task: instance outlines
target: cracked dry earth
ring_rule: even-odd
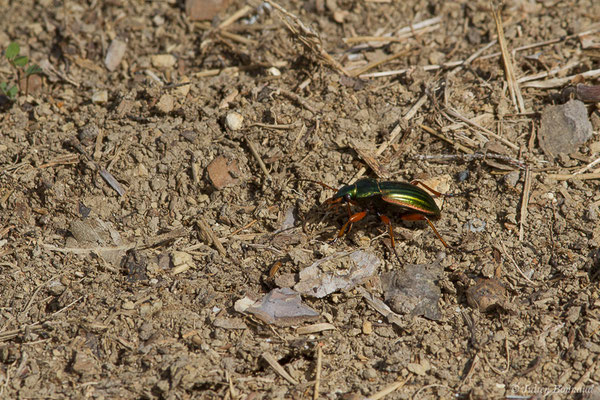
[[[544,151],[554,129],[544,125],[544,111],[567,102],[559,95],[575,76],[599,69],[598,1],[507,1],[496,9],[511,60],[502,59],[493,4],[486,1],[400,1],[212,2],[216,14],[203,21],[181,2],[1,0],[0,47],[14,41],[43,70],[15,100],[1,99],[0,121],[0,398],[41,399],[84,398],[103,399],[257,399],[320,398],[463,399],[600,398],[599,197],[595,162],[600,152],[598,109],[593,102],[574,101],[586,134],[580,143],[559,146],[555,155]],[[447,242],[461,250],[447,250],[424,222],[402,222],[399,208],[390,211],[399,261],[394,255],[385,225],[369,214],[334,244],[329,243],[347,219],[347,210],[323,204],[334,192],[305,178],[338,188],[360,176],[393,181],[422,180],[438,191],[462,195],[441,198],[442,214],[435,226]],[[15,82],[14,71],[3,57],[0,63],[0,81]],[[505,65],[510,62],[518,88],[508,84]],[[597,74],[586,74],[583,83],[594,86]],[[320,40],[302,28],[313,28]]]

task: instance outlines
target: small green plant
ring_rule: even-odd
[[[32,75],[41,73],[42,69],[36,64],[31,63],[27,66],[29,59],[27,56],[19,55],[20,51],[20,47],[18,43],[14,42],[11,42],[5,52],[5,57],[16,73],[16,83],[12,85],[9,82],[5,81],[0,82],[0,92],[11,100],[15,100],[19,91],[19,87],[24,77],[25,87],[25,91],[27,94],[29,78]]]

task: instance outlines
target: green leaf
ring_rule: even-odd
[[[3,93],[5,93],[7,89],[7,82],[0,82],[0,91]]]
[[[31,64],[27,69],[25,73],[26,76],[34,75],[35,74],[39,74],[43,72],[41,68],[36,64]]]
[[[12,87],[8,89],[6,93],[8,97],[12,99],[16,98],[16,96],[18,92],[18,87],[16,86],[12,86]]]
[[[8,60],[12,60],[18,55],[20,51],[20,48],[19,44],[15,42],[11,42],[7,48],[5,52],[5,55]]]
[[[27,56],[18,56],[20,57],[16,57],[13,61],[15,65],[19,67],[23,67],[27,64],[29,60]]]

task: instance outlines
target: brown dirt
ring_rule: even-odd
[[[549,174],[575,172],[599,156],[596,136],[576,153],[549,160],[533,138],[542,108],[557,101],[560,90],[522,89],[526,113],[515,113],[499,56],[474,60],[470,65],[426,71],[423,66],[466,59],[498,36],[488,2],[288,2],[279,3],[321,34],[324,49],[347,70],[396,54],[401,55],[367,72],[409,68],[409,72],[388,78],[348,78],[301,45],[275,12],[256,13],[256,9],[223,30],[215,27],[245,5],[234,0],[213,24],[190,22],[176,2],[50,2],[1,2],[0,44],[15,40],[39,64],[46,58],[59,74],[45,74],[43,86],[4,107],[0,116],[0,398],[311,398],[314,385],[318,346],[322,346],[321,398],[370,396],[397,381],[406,382],[388,398],[500,398],[551,393],[549,398],[585,397],[600,379],[599,242],[597,181],[556,181]],[[447,199],[437,228],[448,241],[476,251],[469,253],[447,252],[426,225],[395,223],[399,257],[408,264],[442,262],[440,321],[414,316],[395,326],[370,307],[357,290],[304,301],[337,329],[300,336],[295,327],[277,328],[233,311],[234,302],[245,296],[259,299],[274,286],[268,270],[280,260],[279,274],[295,272],[334,252],[364,247],[382,259],[381,272],[402,269],[389,247],[384,227],[372,216],[354,225],[350,234],[333,245],[327,243],[344,221],[344,213],[326,212],[320,203],[333,193],[295,178],[315,179],[336,187],[351,180],[399,123],[401,135],[380,157],[372,157],[391,179],[401,181],[449,176],[448,191],[467,195]],[[509,49],[585,31],[600,14],[599,1],[505,3],[502,14]],[[598,52],[582,51],[581,41],[573,38],[515,53],[515,76],[531,75],[581,60],[567,75],[598,68]],[[441,18],[437,28],[393,43],[375,42],[351,53],[343,38],[384,34],[433,17]],[[507,291],[505,302],[486,314],[470,306],[465,293],[479,278],[496,279]],[[425,159],[421,156],[462,155],[466,150],[521,159],[533,172],[522,241],[518,236],[525,172],[502,159]],[[103,65],[107,47],[115,37],[128,43],[123,60],[112,73]],[[448,106],[516,145],[518,150],[441,113]],[[264,359],[271,354],[299,384],[286,382]],[[155,68],[152,56],[171,53],[177,61],[173,67]],[[242,130],[230,130],[224,118],[232,111],[244,117]],[[126,191],[121,198],[99,174],[103,167]],[[295,227],[275,236],[288,209],[294,210]],[[207,166],[216,159],[230,170],[208,177]],[[379,298],[383,296],[377,278],[362,286]],[[91,96],[106,89],[107,103],[94,103]],[[410,118],[403,118],[423,95],[426,100]],[[251,152],[252,145],[264,162],[268,178]],[[10,80],[10,68],[2,63],[0,78]],[[73,144],[79,136],[88,159]],[[207,224],[222,247],[201,228]],[[190,86],[168,87],[189,79]],[[482,55],[499,51],[495,44]],[[264,124],[287,125],[275,130]],[[271,75],[273,65],[282,75]],[[372,167],[364,175],[375,177]]]

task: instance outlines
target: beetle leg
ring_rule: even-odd
[[[349,220],[352,219],[352,212],[349,201],[348,203],[346,203],[349,219]],[[349,233],[351,231],[353,223],[350,223],[349,225],[346,233]]]
[[[439,233],[429,218],[422,214],[414,213],[412,214],[406,214],[400,217],[402,220],[411,221],[426,221],[432,229],[438,238],[443,244],[446,248],[451,248],[453,247],[449,246]]]
[[[390,220],[387,216],[377,213],[382,222],[383,223],[388,226],[389,230],[389,236],[390,234],[392,248],[397,258],[399,263],[402,265],[396,250],[395,247],[395,242],[393,230],[393,227]]]
[[[366,210],[357,213],[350,216],[347,222],[343,225],[338,234],[332,241],[331,243],[335,243],[339,238],[343,236],[347,229],[349,225],[353,224],[353,223],[361,220],[366,216],[367,212]]]

